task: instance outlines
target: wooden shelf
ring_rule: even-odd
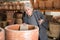
[[[41,10],[39,11],[46,12],[46,11],[49,12],[60,12],[60,9],[56,9],[50,10],[46,9],[48,10]]]
[[[36,2],[35,2],[31,0],[31,2],[34,9],[39,9],[40,11],[45,12],[46,10],[47,12],[60,12],[60,9],[59,8],[60,8],[60,4],[59,3],[60,3],[60,1],[59,0],[58,1],[57,0],[53,0],[53,1],[52,0],[50,1],[49,0],[45,0],[45,1],[44,0],[36,0]],[[57,1],[57,2],[54,1]],[[40,3],[40,4],[39,4]],[[56,4],[55,4],[56,3]],[[41,5],[42,4],[42,5]],[[37,6],[36,5],[37,5]],[[39,6],[40,5],[40,6]],[[49,8],[49,9],[48,9]]]
[[[4,9],[0,9],[0,11],[23,11],[24,9],[25,8],[20,9],[16,9],[18,8],[14,9],[13,8],[11,9],[6,9],[2,8]]]

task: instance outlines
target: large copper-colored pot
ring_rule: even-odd
[[[5,40],[5,33],[3,29],[1,27],[0,29],[0,40]]]
[[[20,25],[22,24],[16,24],[14,25],[10,25],[5,28],[6,32],[6,40],[38,40],[38,36],[39,32],[38,33],[39,29],[37,26],[35,26],[29,25],[28,28],[28,30],[20,30]]]

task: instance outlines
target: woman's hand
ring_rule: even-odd
[[[41,19],[37,21],[39,22],[40,26],[44,21],[45,20]]]

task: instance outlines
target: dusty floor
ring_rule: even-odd
[[[48,38],[48,40],[53,40],[55,39]],[[60,40],[60,39],[56,39],[56,40]]]

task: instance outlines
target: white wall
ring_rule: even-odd
[[[29,2],[30,4],[30,1],[21,1],[19,2],[24,3]]]
[[[46,15],[51,15],[56,16],[60,16],[60,12],[45,12]]]

